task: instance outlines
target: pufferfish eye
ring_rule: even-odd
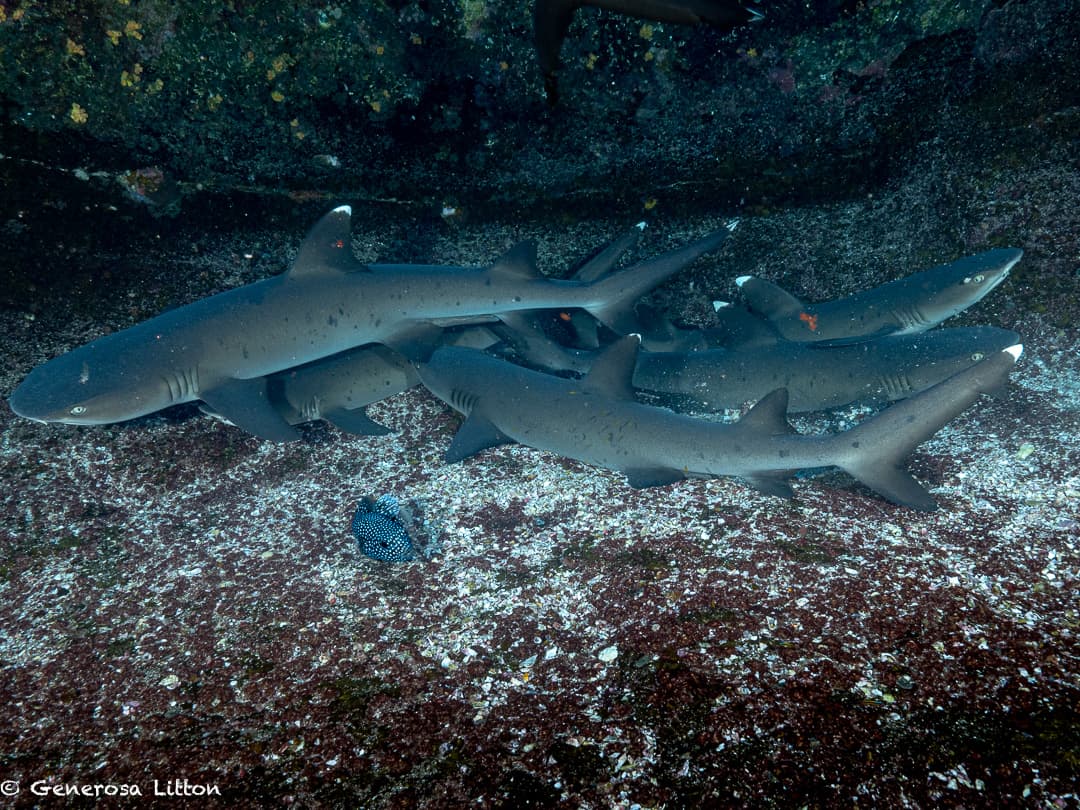
[[[72,415],[78,416],[85,412],[86,410],[85,406],[78,405],[71,408],[69,412]]]

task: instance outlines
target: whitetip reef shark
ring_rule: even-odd
[[[505,311],[542,308],[582,308],[619,333],[631,331],[633,301],[675,273],[693,258],[718,247],[728,234],[722,229],[689,245],[591,283],[548,280],[535,269],[535,245],[523,242],[487,269],[416,265],[366,265],[354,258],[350,246],[351,207],[342,205],[323,217],[311,230],[287,273],[214,295],[164,313],[132,327],[105,336],[36,367],[9,397],[9,405],[16,414],[39,421],[89,425],[126,421],[177,404],[201,400],[226,419],[258,437],[285,442],[300,436],[270,401],[266,376],[367,343],[383,343],[415,358],[419,348],[430,352],[430,333],[437,324],[485,321]]]
[[[709,348],[687,351],[639,351],[632,379],[634,389],[658,396],[661,402],[678,410],[689,408],[715,410],[740,408],[782,387],[789,393],[788,412],[797,413],[838,407],[856,402],[874,405],[902,399],[919,392],[972,365],[988,355],[1020,342],[1020,335],[1010,330],[984,326],[944,328],[924,333],[887,336],[852,344],[801,343],[782,340],[735,349]],[[495,330],[529,366],[549,371],[587,373],[599,352],[570,349],[556,344],[536,329],[526,317],[515,314]]]
[[[766,494],[788,497],[794,495],[786,479],[796,470],[837,466],[886,499],[917,510],[930,511],[938,507],[932,496],[901,466],[912,450],[986,393],[1002,387],[1023,346],[1014,345],[837,435],[799,435],[786,420],[787,392],[781,388],[764,397],[736,424],[711,423],[633,401],[631,382],[640,340],[632,334],[610,345],[583,380],[569,380],[519,367],[471,348],[440,347],[420,369],[421,380],[432,393],[466,417],[445,454],[446,462],[455,463],[489,447],[515,442],[623,473],[634,488],[670,484],[688,477],[735,476]]]
[[[751,309],[766,318],[784,338],[791,341],[844,343],[864,340],[889,334],[907,334],[925,331],[975,304],[1006,279],[1011,269],[1023,257],[1023,251],[1015,248],[999,248],[959,259],[841,299],[815,304],[806,304],[774,283],[752,276],[743,276],[736,279],[736,283]]]
[[[389,434],[391,430],[369,418],[365,410],[367,406],[421,384],[415,365],[399,352],[380,344],[369,344],[271,375],[267,380],[269,401],[291,426],[323,419],[346,433],[372,436]],[[485,326],[467,326],[448,330],[437,340],[443,345],[468,346],[484,350],[501,341]],[[208,416],[228,421],[204,404],[200,408]]]

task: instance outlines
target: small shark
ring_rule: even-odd
[[[783,387],[789,391],[788,412],[797,413],[833,408],[856,402],[882,404],[911,396],[980,361],[983,357],[1020,342],[1018,333],[994,327],[960,327],[910,335],[891,335],[854,344],[835,345],[781,341],[732,350],[707,348],[688,351],[639,351],[632,382],[635,389],[657,396],[663,404],[682,411],[688,408],[713,410],[737,409]],[[495,330],[529,366],[557,372],[587,373],[598,353],[559,346],[515,318]]]
[[[791,498],[793,493],[786,479],[797,469],[837,466],[891,502],[926,512],[938,507],[931,495],[901,466],[910,452],[980,397],[1002,386],[1023,347],[1012,345],[918,394],[892,406],[843,434],[797,435],[786,420],[787,391],[780,388],[766,396],[736,424],[707,422],[633,401],[631,380],[639,346],[638,336],[628,336],[611,345],[583,380],[567,380],[516,366],[471,348],[439,347],[419,370],[422,382],[434,394],[466,417],[445,454],[447,463],[460,461],[486,448],[516,442],[624,473],[632,487],[670,484],[691,476],[736,476],[763,493]]]
[[[817,304],[806,304],[773,283],[751,276],[741,276],[735,281],[752,310],[766,317],[785,339],[792,341],[846,343],[891,334],[907,334],[925,331],[975,304],[1006,279],[1011,269],[1023,256],[1022,249],[1000,248],[971,256],[915,274],[845,298]]]
[[[556,76],[562,44],[577,9],[583,6],[594,6],[634,17],[686,25],[706,24],[727,31],[744,24],[761,20],[765,13],[750,5],[734,0],[536,0],[534,8],[534,34],[539,63],[545,78],[545,86],[549,103],[558,103],[558,89]]]
[[[281,416],[292,426],[322,419],[347,433],[359,435],[386,435],[389,429],[371,419],[366,413],[365,407],[420,384],[419,376],[409,359],[389,347],[379,344],[369,344],[271,375],[268,379],[268,398]],[[440,344],[488,348],[499,342],[498,338],[482,325],[445,330],[439,339]],[[204,404],[200,409],[208,415],[221,420],[220,415]]]
[[[412,363],[398,352],[380,344],[368,344],[267,377],[267,399],[286,423],[293,426],[322,419],[346,433],[372,436],[389,434],[390,430],[370,418],[366,412],[366,406],[397,394],[419,384],[419,378]],[[204,414],[231,424],[230,420],[203,403],[199,408]]]
[[[135,326],[105,336],[35,368],[10,396],[9,405],[16,414],[39,421],[75,424],[102,424],[129,420],[177,404],[199,400],[246,431],[269,440],[288,441],[299,437],[268,398],[268,375],[368,343],[383,343],[412,357],[428,347],[436,324],[484,321],[500,313],[523,309],[581,307],[618,332],[633,324],[632,301],[681,269],[692,257],[716,248],[728,235],[723,229],[683,248],[589,284],[545,279],[535,269],[535,245],[523,242],[488,269],[402,265],[364,265],[350,251],[350,206],[340,206],[322,218],[310,232],[288,272],[176,308]]]

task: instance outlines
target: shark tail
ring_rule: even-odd
[[[938,506],[931,496],[903,466],[911,452],[978,399],[981,394],[993,392],[1004,384],[1012,367],[1022,352],[1022,346],[1016,343],[912,397],[894,405],[859,426],[833,438],[840,446],[841,459],[834,463],[862,483],[892,502],[921,511],[933,511]]]
[[[684,247],[666,253],[605,277],[588,285],[590,303],[582,303],[583,307],[603,324],[619,334],[630,334],[639,328],[633,307],[638,299],[704,254],[718,249],[726,239],[729,233],[728,229],[720,229]]]

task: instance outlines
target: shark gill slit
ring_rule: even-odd
[[[197,397],[199,392],[198,367],[181,370],[176,370],[162,378],[168,390],[170,403],[184,402]]]
[[[314,396],[305,401],[300,411],[303,418],[309,421],[314,421],[321,418],[321,402],[319,396]]]
[[[919,308],[913,305],[902,308],[896,309],[892,312],[899,323],[906,329],[919,328],[924,328],[930,326],[931,322]]]
[[[906,375],[899,374],[886,375],[879,378],[879,384],[888,394],[891,399],[898,399],[914,391],[913,387]]]
[[[476,403],[478,396],[456,388],[451,391],[451,404],[461,413],[468,415]]]

